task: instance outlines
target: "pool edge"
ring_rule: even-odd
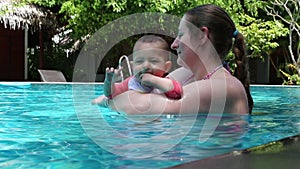
[[[181,164],[174,166],[166,168],[169,169],[178,169],[195,168],[199,168],[199,167],[207,169],[238,169],[243,168],[247,169],[249,168],[253,169],[266,168],[270,168],[274,169],[279,168],[295,168],[299,167],[300,142],[300,134],[298,135],[292,136],[268,143],[261,145],[260,146],[267,145],[274,142],[276,143],[281,142],[285,148],[279,152],[275,153],[255,153],[254,148],[259,146],[257,146],[238,151],[233,151],[229,153],[193,161],[187,163]]]

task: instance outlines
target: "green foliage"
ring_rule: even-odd
[[[264,11],[264,8],[273,0],[244,0],[244,5],[241,4],[240,0],[188,0],[92,0],[42,0],[23,0],[28,2],[33,3],[50,8],[57,7],[59,8],[59,14],[64,16],[65,23],[67,23],[67,29],[72,29],[71,38],[75,40],[79,40],[87,35],[93,35],[97,30],[121,17],[137,13],[149,12],[166,13],[178,16],[182,16],[185,12],[187,10],[198,5],[212,3],[220,6],[226,10],[235,22],[238,29],[245,36],[249,48],[251,57],[261,57],[264,53],[268,53],[273,49],[279,46],[278,41],[277,43],[278,38],[288,35],[288,30],[283,24],[268,17]],[[124,29],[133,30],[132,25],[134,26],[137,21],[132,20],[133,24],[119,29]],[[114,49],[109,54],[115,57],[125,49],[115,50],[118,53],[113,53]],[[116,58],[111,58],[111,62],[115,62]],[[132,45],[131,43],[127,48]]]
[[[213,3],[226,9],[227,11],[232,17],[240,31],[246,36],[249,47],[252,52],[251,56],[254,57],[261,56],[262,52],[268,52],[279,45],[276,41],[279,37],[287,35],[288,31],[282,24],[277,21],[262,19],[259,15],[259,11],[262,11],[267,3],[261,0],[246,0],[244,5],[247,11],[244,10],[239,0],[204,0],[200,1],[188,0],[122,0],[97,0],[93,1],[85,0],[46,0],[42,1],[36,0],[26,0],[30,2],[49,7],[56,6],[60,6],[60,13],[65,15],[65,19],[68,23],[68,28],[73,29],[73,38],[78,39],[88,34],[92,35],[94,33],[103,26],[116,19],[125,16],[136,13],[145,12],[149,12],[168,13],[182,16],[187,9],[202,4]]]
[[[27,52],[28,60],[28,73],[29,71],[28,78],[30,80],[39,80],[38,70],[39,58],[38,53],[37,55],[34,48],[31,49],[30,48],[28,54]]]
[[[2,16],[8,13],[11,13],[16,11],[18,7],[20,7],[26,5],[26,1],[24,0],[20,0],[18,1],[13,1],[5,5],[3,4],[5,3],[1,4],[0,12],[0,16]]]
[[[43,69],[46,69],[61,70],[65,77],[66,77],[67,81],[71,81],[72,79],[72,75],[74,66],[73,66],[76,60],[76,56],[75,58],[74,55],[67,55],[65,50],[63,48],[56,46],[51,52],[47,52],[44,54],[43,61],[44,62]],[[29,75],[28,79],[31,80],[39,80],[39,75],[37,69],[38,69],[39,61],[39,49],[33,48],[31,48],[29,53],[27,53],[28,59],[28,63]]]
[[[298,74],[297,75],[297,71],[295,65],[291,64],[287,64],[286,66],[281,69],[279,69],[279,71],[285,78],[283,84],[284,85],[300,85],[300,78]]]
[[[279,46],[278,42],[276,40],[280,37],[286,36],[289,32],[290,31],[286,28],[285,28],[283,24],[277,21],[263,21],[259,19],[257,20],[253,20],[251,24],[248,26],[239,28],[244,35],[247,40],[248,46],[251,51],[252,51],[251,56],[252,57],[261,57],[262,59],[262,53],[268,53],[273,49]]]
[[[39,0],[22,0],[25,2],[31,3],[47,7],[52,7],[56,5],[59,5],[65,1],[63,0],[41,0],[43,1]]]
[[[272,142],[259,146],[258,146],[251,148],[247,149],[247,153],[248,152],[255,154],[260,154],[273,153],[277,153],[282,151],[286,149],[285,148],[282,142],[278,141],[279,142]]]
[[[280,70],[281,73],[288,79],[284,81],[284,84],[300,84],[300,77],[299,79],[300,73],[300,40],[299,42],[300,34],[300,4],[299,0],[275,0],[270,4],[265,8],[265,9],[268,15],[272,16],[275,21],[280,21],[285,23],[289,29],[289,34],[288,43],[290,43],[284,47],[288,48],[289,54],[289,58],[286,62],[291,62],[293,64],[287,63],[285,64],[287,65],[285,69],[286,70]]]

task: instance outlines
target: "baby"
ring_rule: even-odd
[[[120,83],[114,83],[115,76],[119,74],[121,70],[112,68],[106,68],[106,75],[103,88],[105,97],[101,96],[93,100],[91,103],[106,107],[108,99],[110,99],[124,92],[129,90],[133,90],[146,93],[152,92],[156,89],[165,94],[168,98],[175,99],[180,99],[182,95],[182,88],[179,82],[173,80],[166,76],[168,71],[171,69],[172,65],[171,61],[169,60],[170,54],[168,43],[162,38],[158,36],[152,35],[146,35],[137,40],[134,46],[133,52],[133,56],[132,67],[134,76],[129,77]]]

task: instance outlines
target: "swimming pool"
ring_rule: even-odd
[[[255,103],[252,116],[238,116],[224,115],[212,136],[206,142],[199,142],[199,134],[207,115],[198,115],[196,119],[192,116],[171,116],[165,115],[158,118],[149,116],[126,117],[118,113],[94,106],[84,101],[93,99],[97,95],[101,94],[102,85],[80,84],[73,85],[69,84],[35,84],[21,83],[5,84],[1,83],[0,88],[0,168],[146,168],[164,168],[212,156],[259,145],[295,135],[300,134],[300,87],[264,86],[251,86],[251,90]],[[78,106],[81,112],[85,112],[89,121],[93,116],[99,118],[88,126],[84,126],[78,114]],[[182,133],[183,139],[175,138],[176,133]],[[74,99],[74,90],[78,91],[76,95],[83,100]],[[99,146],[95,141],[95,137],[102,141]],[[126,138],[137,138],[127,142]],[[189,124],[193,124],[192,128],[188,129]],[[179,122],[180,126],[173,124]],[[117,131],[118,135],[111,131]]]

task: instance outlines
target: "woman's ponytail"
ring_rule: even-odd
[[[249,112],[251,114],[253,106],[253,100],[250,91],[250,81],[248,64],[248,60],[246,56],[246,46],[245,41],[243,35],[236,30],[233,34],[234,40],[233,48],[232,49],[235,56],[236,67],[234,72],[234,76],[235,76],[240,80],[244,87],[247,95],[248,100]]]

